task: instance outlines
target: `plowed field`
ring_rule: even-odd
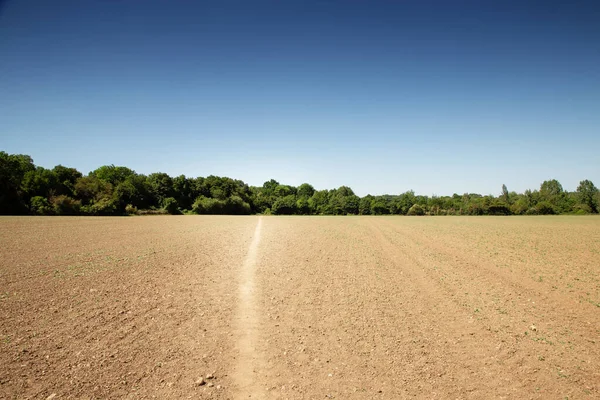
[[[283,217],[160,216],[122,218],[0,217],[0,399],[126,398],[305,399],[499,398],[568,399],[600,397],[600,217]]]

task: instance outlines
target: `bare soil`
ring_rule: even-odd
[[[399,398],[500,398],[551,399],[600,398],[600,217],[231,217],[158,216],[124,218],[0,217],[0,399],[134,398],[264,398],[273,399],[330,398],[346,399]]]

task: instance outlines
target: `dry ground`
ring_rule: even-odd
[[[501,398],[568,399],[600,397],[600,217],[224,217],[161,216],[124,218],[0,217],[0,399],[27,398],[291,398],[386,399],[409,398]]]

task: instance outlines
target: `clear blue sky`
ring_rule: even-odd
[[[596,1],[288,1],[9,0],[0,7],[0,150],[31,155],[37,165],[50,168],[59,163],[86,173],[104,164],[126,165],[140,173],[162,172],[192,176],[223,175],[258,185],[271,178],[294,186],[307,181],[319,189],[349,185],[360,195],[404,192],[410,189],[424,195],[473,192],[498,194],[503,183],[516,192],[538,187],[543,180],[557,178],[567,190],[574,190],[581,179],[590,179],[600,187],[600,2]]]

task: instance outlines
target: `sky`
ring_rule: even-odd
[[[60,163],[87,173],[102,165],[123,165],[139,173],[166,172],[173,176],[229,176],[257,186],[270,179],[296,186],[307,181],[320,190],[348,185],[358,194],[396,194],[411,190],[424,195],[449,195],[464,192],[499,195],[503,183],[516,192],[538,188],[542,180],[558,179],[566,190],[575,190],[580,180],[589,179],[600,187],[600,1],[362,1],[354,0],[330,1],[24,0],[0,0],[0,151],[31,155],[37,165],[50,168]]]

